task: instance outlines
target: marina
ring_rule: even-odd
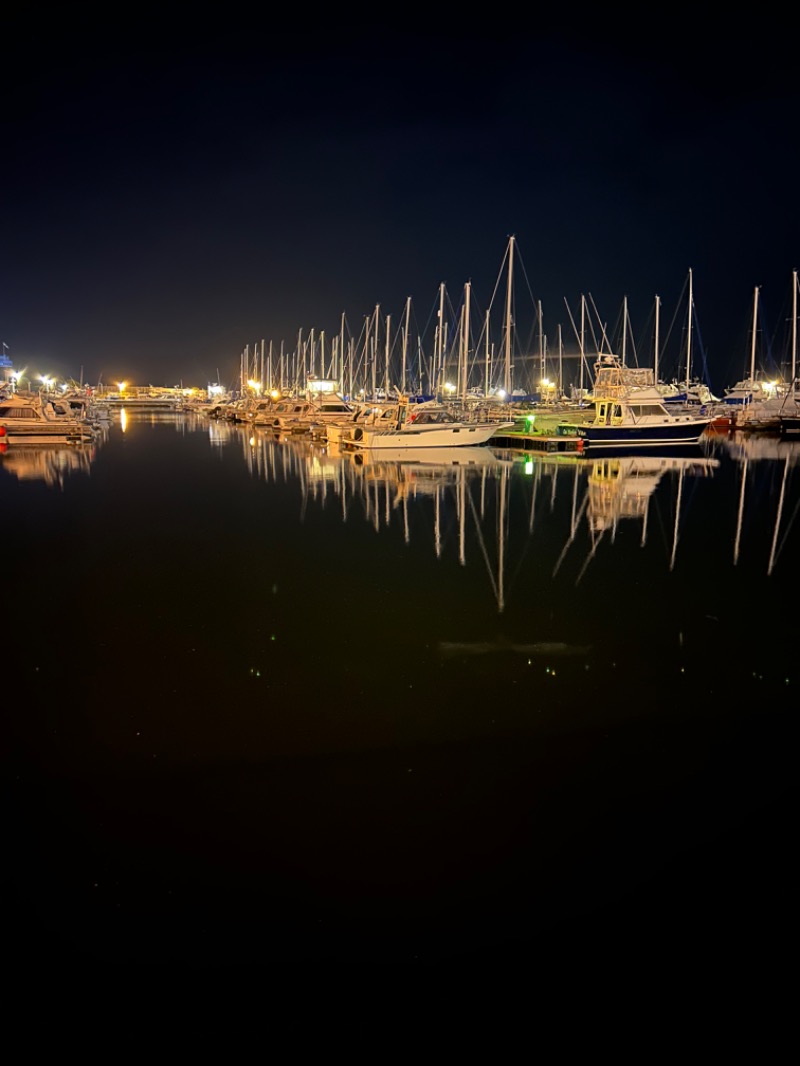
[[[0,454],[0,504],[18,518],[5,531],[12,571],[6,632],[15,643],[15,674],[28,698],[7,708],[10,749],[6,760],[13,900],[25,949],[122,962],[242,962],[265,950],[274,961],[409,965],[557,957],[579,947],[635,955],[645,928],[648,952],[698,951],[722,957],[746,943],[792,942],[788,840],[795,811],[794,626],[743,626],[743,592],[762,620],[778,619],[795,590],[800,443],[748,434],[704,438],[695,455],[586,456],[489,445],[409,450],[353,449],[186,411],[116,415],[91,444],[9,448]],[[42,605],[66,573],[77,587],[75,626]],[[74,698],[55,696],[78,671]]]
[[[0,335],[0,503],[5,554],[2,782],[6,832],[0,886],[10,970],[66,963],[79,971],[269,966],[272,971],[455,967],[549,981],[611,967],[673,994],[680,975],[778,974],[797,947],[797,641],[800,462],[797,233],[797,60],[792,26],[741,8],[720,18],[662,10],[646,21],[609,9],[560,7],[513,20],[443,11],[413,22],[396,11],[269,13],[266,34],[248,18],[134,10],[105,35],[74,11],[13,10],[5,57],[2,331]]]

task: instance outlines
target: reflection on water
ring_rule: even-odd
[[[406,543],[412,538],[408,504],[430,500],[434,553],[441,556],[447,516],[454,510],[458,529],[458,559],[465,564],[467,522],[480,531],[480,553],[489,570],[501,611],[505,603],[505,567],[510,527],[510,492],[528,491],[529,534],[545,495],[553,512],[558,483],[571,478],[569,531],[552,572],[557,575],[579,534],[589,534],[585,557],[575,580],[579,581],[603,542],[613,544],[623,521],[637,522],[641,546],[647,544],[653,499],[661,486],[659,522],[670,521],[669,570],[674,569],[683,527],[692,517],[681,513],[686,484],[714,477],[724,457],[735,462],[739,471],[740,499],[731,540],[734,565],[739,561],[745,524],[745,503],[749,464],[758,459],[781,465],[782,479],[778,498],[773,484],[749,488],[761,498],[758,521],[773,520],[767,572],[772,573],[795,515],[785,510],[789,472],[800,457],[800,442],[737,434],[713,438],[700,449],[673,454],[592,457],[543,453],[526,454],[488,447],[440,449],[413,452],[341,451],[337,445],[324,446],[306,437],[243,428],[229,422],[202,423],[212,444],[237,446],[252,476],[271,481],[295,482],[307,501],[325,504],[331,495],[338,500],[345,521],[359,502],[359,512],[377,531],[401,520]],[[484,529],[488,512],[492,513],[495,559],[491,564]],[[492,507],[487,504],[489,492],[493,494]]]
[[[13,444],[0,449],[0,474],[9,475],[21,481],[39,480],[52,487],[63,488],[66,479],[77,473],[87,474],[106,433],[101,428],[97,432],[96,439],[90,444]]]
[[[508,949],[508,959],[540,958],[543,939],[574,957],[592,943],[599,959],[657,935],[687,954],[736,930],[787,947],[781,909],[795,883],[788,875],[797,743],[795,626],[772,625],[795,594],[798,445],[769,456],[752,441],[715,440],[695,455],[602,458],[465,449],[410,457],[335,452],[309,441],[185,415],[137,414],[113,423],[86,476],[64,480],[64,492],[34,491],[15,476],[0,477],[5,551],[12,560],[5,623],[14,638],[14,672],[26,699],[6,705],[11,862],[24,947],[124,961],[334,960],[420,963]],[[81,578],[81,594],[61,605],[60,574]]]

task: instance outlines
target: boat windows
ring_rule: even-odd
[[[0,407],[0,418],[4,419],[25,418],[35,417],[35,410],[29,406],[11,406],[7,407]]]
[[[660,404],[632,404],[628,406],[632,415],[636,419],[643,417],[656,417],[661,418],[668,414],[665,408]]]

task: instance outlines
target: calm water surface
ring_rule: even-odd
[[[784,952],[797,941],[795,872],[798,640],[800,448],[770,439],[714,440],[683,461],[573,459],[477,449],[447,451],[438,465],[329,454],[320,446],[188,416],[140,415],[112,424],[93,450],[9,448],[0,458],[0,497],[6,558],[4,787],[10,849],[3,887],[18,952],[119,962],[312,962],[424,965],[459,960],[541,963],[544,953],[626,951],[653,957],[691,949],[694,957]]]

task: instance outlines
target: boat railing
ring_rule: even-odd
[[[635,390],[654,387],[655,383],[653,368],[638,368],[614,366],[598,368],[593,390],[594,401],[601,400],[626,399]]]

